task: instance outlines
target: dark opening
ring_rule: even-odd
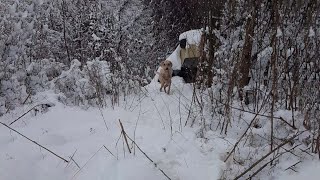
[[[181,39],[180,42],[180,47],[184,49],[186,48],[186,45],[187,39]]]
[[[178,75],[184,79],[185,83],[190,83],[195,82],[196,78],[197,70],[197,66],[199,61],[198,58],[187,58],[183,61],[185,62],[182,64],[181,70]]]

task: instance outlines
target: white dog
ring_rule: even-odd
[[[172,73],[173,73],[172,66],[172,62],[168,60],[167,60],[160,62],[160,72],[157,72],[158,75],[159,73],[159,78],[161,86],[160,89],[160,93],[162,90],[163,87],[165,93],[169,94],[170,92],[171,85]],[[166,91],[166,87],[168,87],[168,91]]]

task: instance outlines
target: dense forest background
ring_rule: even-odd
[[[120,79],[124,79],[132,81],[130,85],[137,83],[143,86],[150,81],[159,62],[174,50],[178,42],[179,34],[187,30],[203,26],[200,2],[196,3],[192,1],[133,1],[123,0],[119,1],[105,0],[94,0],[90,1],[80,0],[65,0],[43,1],[21,0],[17,1],[11,0],[2,0],[0,5],[1,25],[1,62],[0,66],[1,70],[1,97],[0,114],[7,112],[18,104],[22,103],[27,96],[50,87],[48,82],[54,79],[54,86],[64,93],[72,93],[76,88],[75,81],[72,77],[58,78],[64,70],[71,69],[70,65],[79,66],[79,76],[91,79],[82,83],[83,88],[89,88],[93,85],[96,92],[89,94],[83,89],[81,96],[87,96],[82,100],[97,98],[97,93],[102,96],[110,91],[110,87],[98,87],[98,81],[102,81],[102,75],[112,75],[108,80],[111,86],[118,86],[114,90],[127,83],[123,82],[119,83]],[[114,95],[120,92],[113,92]],[[80,102],[72,102],[78,104]]]

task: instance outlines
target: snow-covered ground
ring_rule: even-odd
[[[75,153],[73,158],[80,168],[73,162],[65,163],[45,150],[28,141],[14,132],[9,130],[3,126],[0,126],[0,179],[7,180],[45,180],[82,179],[100,179],[121,180],[134,179],[138,180],[145,179],[167,179],[159,170],[160,167],[171,179],[191,180],[198,179],[217,179],[222,163],[219,159],[219,147],[207,147],[203,140],[196,138],[195,129],[184,127],[185,120],[188,114],[188,108],[191,96],[192,87],[183,83],[181,78],[173,77],[172,95],[168,95],[159,92],[159,84],[153,82],[143,90],[140,95],[133,95],[118,107],[102,109],[91,108],[86,110],[75,107],[65,106],[57,101],[54,94],[46,93],[39,96],[37,103],[50,102],[56,104],[47,112],[36,116],[32,113],[28,114],[11,126],[23,134],[68,160]],[[135,139],[140,148],[156,163],[156,167],[136,148],[130,149],[136,152],[129,154],[121,136],[119,142],[120,132],[119,119],[121,120],[128,135]],[[29,108],[29,106],[1,118],[1,122],[8,124],[18,117]],[[103,146],[104,144],[113,154],[112,156]],[[129,140],[130,148],[134,144]],[[108,129],[104,124],[105,119]]]
[[[84,109],[66,106],[57,101],[57,95],[50,92],[39,94],[35,103],[52,103],[56,105],[49,108],[48,112],[35,114],[31,112],[16,122],[11,127],[69,161],[72,155],[74,160],[67,163],[15,133],[0,125],[0,180],[65,180],[70,179],[87,180],[91,179],[100,180],[162,180],[167,179],[160,169],[170,178],[176,180],[213,180],[218,179],[221,172],[225,167],[222,156],[237,140],[233,139],[222,138],[218,132],[210,131],[206,133],[206,139],[197,138],[196,133],[198,129],[183,126],[187,118],[192,94],[192,85],[184,84],[182,79],[178,77],[173,77],[172,91],[170,95],[159,92],[159,84],[155,81],[141,90],[140,94],[130,96],[118,107],[110,107],[100,110],[96,108]],[[306,169],[300,171],[299,176],[284,174],[280,175],[278,179],[300,179],[305,178],[314,179],[319,173],[319,163],[303,164]],[[128,140],[132,153],[130,154],[121,134],[119,118],[122,122],[125,130],[130,138],[134,139],[141,149],[154,163],[150,162],[144,154]],[[8,124],[32,107],[30,105],[6,115],[0,118],[1,122]]]

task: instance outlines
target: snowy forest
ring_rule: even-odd
[[[264,180],[317,179],[320,175],[320,2],[315,0],[132,0],[0,0],[0,180],[83,179],[132,180],[148,179],[197,180],[259,179]],[[190,30],[198,30],[202,32],[199,49],[200,55],[194,82],[188,84],[179,76],[172,76],[171,95],[159,91],[160,85],[155,77],[159,64],[180,46],[179,35]]]

